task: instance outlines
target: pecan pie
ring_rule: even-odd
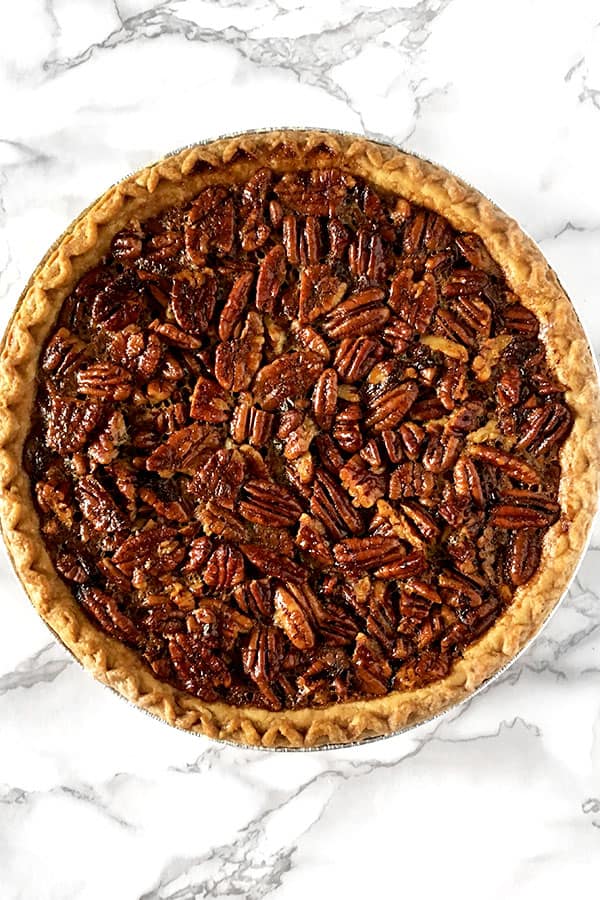
[[[540,253],[513,222],[475,191],[442,169],[386,145],[321,132],[255,133],[187,149],[125,180],[79,217],[37,269],[9,326],[3,347],[1,460],[3,529],[15,566],[37,609],[75,656],[119,692],[175,725],[225,739],[268,746],[306,746],[364,739],[421,721],[465,697],[514,657],[541,626],[564,590],[583,549],[596,502],[598,445],[597,379],[577,316]]]

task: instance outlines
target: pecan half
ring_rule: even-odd
[[[313,647],[315,643],[315,637],[305,608],[306,602],[301,588],[294,584],[282,584],[277,587],[273,600],[275,612],[273,620],[275,624],[283,630],[291,643],[300,650],[307,650]]]
[[[200,460],[207,450],[216,449],[219,445],[219,434],[210,427],[196,423],[174,432],[146,458],[146,469],[151,472],[156,472],[165,477],[170,477],[177,471],[193,474],[197,467]]]
[[[302,512],[302,508],[294,499],[288,490],[282,486],[270,481],[251,480],[244,483],[243,498],[239,504],[239,510],[243,517],[252,522],[263,525],[274,526],[292,526],[298,519]]]
[[[321,357],[308,351],[295,351],[284,355],[261,369],[258,373],[254,383],[255,396],[264,409],[271,411],[275,410],[287,401],[302,397],[316,381],[324,368],[324,363]]]
[[[264,340],[264,328],[261,319],[257,313],[250,311],[247,316],[244,326],[239,336],[220,343],[216,348],[214,370],[215,377],[221,386],[226,390],[237,392],[244,390],[249,386],[261,363]]]

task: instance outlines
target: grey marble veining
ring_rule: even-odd
[[[588,894],[600,876],[600,532],[598,528],[566,600],[532,647],[488,689],[450,714],[404,735],[362,747],[307,754],[277,754],[238,750],[172,730],[115,697],[79,668],[33,613],[4,557],[0,563],[4,627],[0,629],[0,897],[4,900],[193,900],[211,897],[277,898],[394,896],[419,892],[465,898],[532,898]],[[225,132],[276,125],[317,125],[390,138],[453,169],[497,201],[539,241],[600,351],[600,13],[594,0],[569,4],[499,0],[386,0],[165,0],[23,0],[0,11],[0,305],[3,327],[26,279],[44,251],[74,216],[110,183],[170,149]]]

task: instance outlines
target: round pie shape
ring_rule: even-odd
[[[134,703],[176,726],[224,740],[267,747],[310,747],[360,741],[397,732],[434,716],[467,697],[509,663],[535,635],[559,601],[584,550],[597,502],[599,430],[597,377],[589,347],[573,307],[538,249],[513,221],[472,188],[443,169],[391,146],[356,137],[312,131],[278,131],[246,134],[192,147],[166,158],[119,183],[79,216],[41,262],[22,296],[5,335],[0,366],[0,464],[2,529],[15,569],[40,615],[78,660],[96,676]],[[454,661],[447,675],[424,686],[314,707],[271,709],[202,699],[156,678],[134,650],[94,625],[54,566],[43,542],[29,476],[23,463],[24,447],[31,426],[40,353],[64,302],[81,279],[110,251],[114,236],[136,220],[144,222],[170,208],[188,204],[208,185],[241,185],[264,166],[279,176],[306,170],[327,171],[334,168],[362,180],[387,197],[398,197],[443,216],[457,232],[478,235],[502,272],[508,287],[539,320],[549,368],[565,389],[564,398],[574,420],[560,451],[559,517],[544,534],[540,565],[532,578],[516,588],[512,601],[491,626]],[[262,407],[277,409],[277,379],[267,380]],[[327,417],[327,403],[313,404],[316,417]],[[308,640],[296,636],[295,646],[301,650]],[[254,494],[246,504],[264,502]],[[444,352],[458,352],[448,342]],[[311,323],[310,310],[303,324]],[[321,394],[329,387],[324,379]]]

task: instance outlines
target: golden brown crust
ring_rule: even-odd
[[[434,716],[463,699],[510,662],[540,628],[560,600],[583,552],[597,503],[600,450],[600,421],[597,374],[584,332],[572,306],[540,251],[514,222],[477,191],[443,169],[393,147],[350,136],[311,131],[251,133],[188,148],[137,173],[112,188],[79,216],[39,265],[22,296],[5,335],[0,358],[0,509],[3,533],[14,567],[38,612],[77,659],[97,677],[131,701],[173,725],[224,740],[266,747],[307,747],[356,741],[398,731]],[[550,365],[567,388],[566,398],[574,415],[574,426],[561,451],[560,521],[547,532],[540,569],[529,583],[517,591],[511,607],[478,642],[470,646],[445,679],[421,689],[322,708],[275,712],[251,708],[237,709],[223,703],[205,703],[155,679],[132,650],[106,635],[91,623],[55,571],[43,544],[21,457],[35,391],[35,377],[40,349],[64,300],[83,273],[107,252],[112,237],[134,217],[146,218],[175,203],[188,201],[206,184],[222,180],[241,181],[263,164],[283,173],[305,165],[326,167],[334,163],[366,178],[382,190],[396,192],[445,216],[456,229],[478,233],[503,269],[510,287],[539,318]]]

